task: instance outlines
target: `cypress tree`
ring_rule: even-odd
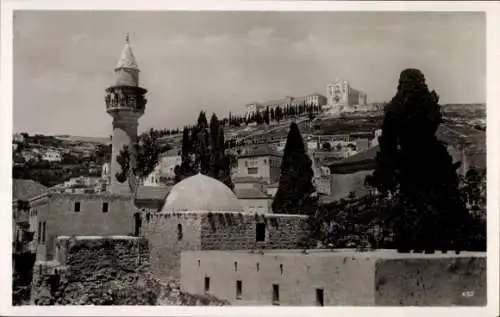
[[[209,174],[210,164],[210,151],[209,144],[210,140],[208,131],[208,123],[204,111],[201,111],[198,118],[196,128],[193,130],[192,137],[194,141],[195,166],[198,172],[207,175]]]
[[[218,140],[217,145],[218,143],[218,154],[217,159],[218,171],[217,178],[225,184],[232,190],[234,189],[234,185],[231,178],[231,164],[230,157],[226,153],[224,145],[225,143],[224,130],[221,126],[219,129]]]
[[[225,143],[219,144],[219,129],[220,131],[219,121],[215,113],[211,116],[210,125],[210,155],[209,172],[209,176],[217,179],[219,175],[221,147],[223,147]]]
[[[263,121],[267,124],[271,123],[270,122],[270,118],[269,107],[267,107],[264,113],[263,117]]]
[[[313,175],[312,162],[307,154],[302,136],[296,123],[292,122],[288,134],[281,165],[281,172],[278,190],[272,205],[273,213],[304,214],[310,214],[315,211],[316,205],[316,199],[312,197],[315,190],[312,181]]]
[[[183,135],[181,149],[181,165],[175,169],[175,174],[176,174],[175,178],[176,182],[178,182],[185,178],[194,174],[193,167],[193,163],[191,157],[192,152],[192,148],[190,132],[188,127],[184,127],[183,131]]]
[[[396,201],[394,213],[395,217],[394,222],[395,243],[400,252],[409,252],[410,250],[432,252],[436,249],[446,250],[453,249],[457,251],[466,247],[464,243],[468,224],[468,214],[458,188],[459,182],[456,170],[461,163],[454,163],[444,144],[437,139],[435,132],[442,121],[438,97],[435,91],[429,92],[424,76],[418,69],[407,69],[401,72],[397,93],[386,107],[381,136],[379,140],[380,150],[376,158],[376,168],[372,176],[367,178],[367,183],[376,187],[383,194],[391,193]]]
[[[255,116],[255,120],[258,125],[262,124],[263,123],[263,119],[262,115],[258,109],[257,112]]]

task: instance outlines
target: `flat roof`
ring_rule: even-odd
[[[215,255],[216,254],[243,254],[267,256],[275,256],[290,257],[294,256],[325,257],[330,257],[334,256],[343,257],[371,258],[396,259],[406,259],[419,258],[423,259],[446,258],[477,257],[486,257],[486,252],[475,252],[463,251],[459,254],[449,251],[445,254],[441,253],[441,251],[437,251],[433,254],[415,253],[399,253],[395,250],[389,249],[383,249],[363,252],[352,249],[315,249],[307,250],[305,254],[303,249],[297,250],[298,249],[267,250],[216,250],[194,251],[182,251],[183,253],[196,252],[210,252]]]

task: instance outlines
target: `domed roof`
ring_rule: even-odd
[[[180,182],[173,187],[167,197],[161,212],[166,213],[184,211],[190,212],[194,211],[203,212],[243,212],[243,208],[236,196],[225,184],[213,178],[198,173],[197,175],[189,177]]]

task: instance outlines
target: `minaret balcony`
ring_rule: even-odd
[[[106,90],[105,100],[107,112],[126,111],[130,111],[140,113],[144,113],[147,100],[145,97],[146,90],[142,88],[138,87],[120,86],[114,86],[116,87],[111,87]]]

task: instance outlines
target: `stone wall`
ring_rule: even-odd
[[[300,247],[306,234],[306,216],[270,214],[260,215],[229,213],[204,214],[201,223],[201,250],[237,250],[263,248],[268,249],[291,249]],[[262,242],[256,242],[256,229],[257,223],[264,223],[266,227],[266,240]]]
[[[243,207],[243,210],[247,213],[258,213],[260,214],[267,213],[271,212],[271,206],[272,200],[269,198],[240,198],[239,201]]]
[[[36,263],[32,288],[31,303],[37,305],[224,305],[229,304],[209,295],[193,295],[180,290],[179,282],[173,281],[162,282],[155,278],[149,270],[149,253],[147,241],[143,238],[123,236],[106,237],[58,237],[55,242],[60,246],[57,257],[63,261],[40,261]]]
[[[280,215],[275,214],[261,215],[238,213],[181,212],[168,214],[154,213],[144,213],[142,222],[143,226],[142,234],[149,242],[151,271],[160,279],[164,281],[180,277],[180,256],[182,250],[232,250],[255,249],[261,248],[272,249],[282,248],[287,249],[300,247],[306,232],[306,216]],[[256,242],[256,223],[264,223],[266,227],[266,241]],[[178,236],[180,227],[182,231],[182,237]]]
[[[232,305],[265,305],[316,306],[316,289],[323,290],[325,306],[349,305],[356,306],[369,306],[374,305],[373,271],[376,259],[364,256],[349,254],[339,254],[329,251],[311,251],[308,255],[299,250],[275,250],[265,251],[190,251],[182,252],[182,263],[181,286],[184,291],[195,294],[201,294],[205,293],[204,284],[205,278],[210,278],[210,288],[208,293],[222,299],[228,300]],[[279,285],[279,302],[273,302],[273,285]],[[241,297],[237,299],[236,292],[237,281],[241,281],[242,288]]]
[[[477,306],[486,305],[486,257],[456,257],[451,255],[445,258],[393,259],[381,260],[377,262],[375,270],[376,292],[375,302],[378,306],[449,306],[453,305],[470,306]]]
[[[163,281],[167,281],[173,278],[178,278],[180,273],[180,250],[201,250],[201,237],[200,233],[201,225],[201,215],[194,213],[158,214],[160,213],[147,213],[143,215],[142,224],[142,234],[148,241],[150,252],[150,258],[151,270],[157,277]],[[179,225],[182,225],[182,238],[179,240]]]
[[[316,294],[319,289],[323,291],[323,306],[481,306],[486,304],[486,258],[484,253],[444,254],[400,254],[391,250],[383,250],[372,252],[357,252],[350,250],[311,250],[304,252],[297,250],[261,250],[259,251],[183,251],[181,258],[181,284],[184,291],[196,294],[205,294],[205,280],[209,278],[209,288],[207,293],[228,301],[234,305],[278,305],[313,306],[318,304]],[[273,302],[273,285],[279,285],[279,302]],[[237,281],[241,281],[241,294],[237,297]]]
[[[120,237],[79,237],[75,238],[63,237],[56,240],[56,244],[64,245],[58,254],[61,259],[65,259],[64,264],[57,261],[40,261],[35,264],[32,291],[32,303],[38,305],[71,304],[126,304],[130,302],[141,304],[154,304],[154,290],[148,290],[149,285],[147,277],[149,268],[147,240],[133,237],[122,236]]]

